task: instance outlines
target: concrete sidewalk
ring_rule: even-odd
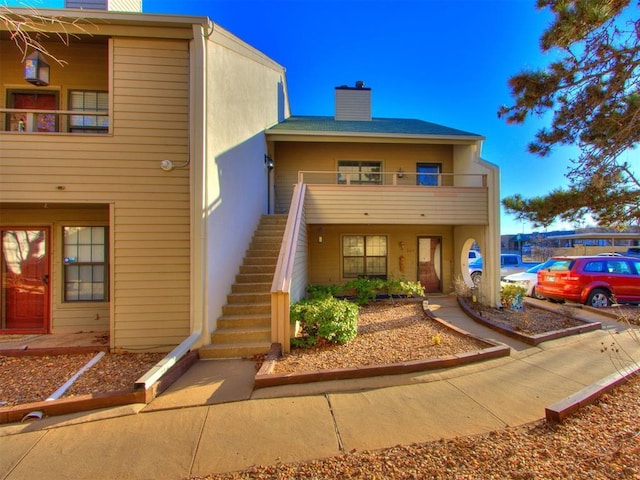
[[[194,475],[240,470],[254,465],[307,460],[349,452],[484,433],[541,419],[547,406],[620,369],[621,363],[632,364],[629,358],[611,358],[600,349],[614,341],[640,361],[638,345],[631,335],[611,328],[548,342],[536,347],[515,344],[511,356],[453,369],[385,377],[277,387],[255,391],[248,397],[246,384],[237,381],[237,399],[229,386],[224,400],[247,400],[202,405],[203,399],[211,402],[225,381],[191,377],[189,382],[200,406],[189,407],[189,386],[176,387],[172,395],[183,395],[180,402],[159,397],[148,406],[135,405],[96,412],[51,418],[32,423],[0,427],[0,479],[64,478],[119,479],[179,479]],[[467,323],[466,317],[448,297],[430,298],[430,305],[437,316],[466,330],[485,328]],[[514,341],[487,329],[483,335],[511,345]],[[221,368],[221,364],[209,363],[199,371],[202,376],[212,375],[210,368]],[[239,378],[250,373],[243,367],[229,364]],[[205,392],[208,382],[218,385]]]

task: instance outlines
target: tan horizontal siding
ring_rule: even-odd
[[[188,99],[188,92],[183,92],[182,89],[176,88],[167,88],[170,86],[162,84],[150,90],[145,94],[148,98],[162,101],[166,101],[168,105],[171,104],[171,100],[168,100],[167,97],[172,97],[175,99],[181,99],[179,98]],[[128,104],[135,103],[142,85],[121,80],[119,83],[122,90],[122,95],[123,103]]]
[[[94,68],[80,58],[89,57],[85,44],[76,52],[74,45],[66,52],[69,63],[64,72],[56,67],[51,74],[56,81],[64,80],[65,84],[105,90],[109,84],[112,103],[110,133],[105,135],[14,133],[2,132],[2,174],[0,178],[0,202],[100,203],[111,206],[114,220],[110,227],[112,233],[111,304],[68,305],[54,302],[52,313],[53,329],[93,325],[97,307],[100,319],[108,326],[111,312],[112,342],[116,348],[141,348],[163,344],[166,351],[189,335],[190,324],[190,167],[165,172],[160,169],[160,160],[169,159],[177,165],[185,164],[189,158],[189,41],[114,37],[111,42],[112,56],[107,55],[105,42]],[[58,257],[53,260],[57,283],[62,281]],[[79,210],[64,219],[82,219]],[[108,68],[108,58],[113,58],[112,69]],[[1,58],[3,69],[8,64]]]
[[[488,201],[486,188],[429,187],[366,187],[320,186],[308,185],[306,204],[307,223],[352,223],[458,225],[472,224],[479,225],[488,225]]]

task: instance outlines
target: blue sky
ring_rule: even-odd
[[[556,187],[567,184],[564,175],[575,150],[557,149],[549,158],[540,158],[527,153],[526,147],[543,120],[535,118],[523,126],[511,126],[496,117],[499,106],[512,101],[507,84],[508,78],[524,69],[547,65],[549,58],[539,50],[539,36],[551,20],[550,13],[535,9],[535,0],[194,0],[179,2],[164,0],[143,0],[144,13],[168,13],[206,16],[286,67],[292,115],[334,115],[334,87],[362,80],[372,89],[372,114],[378,117],[417,118],[484,135],[483,158],[501,167],[501,198],[518,192],[527,197],[544,194]],[[529,232],[533,227],[503,213],[501,221],[502,234]],[[550,230],[571,226],[553,225]]]

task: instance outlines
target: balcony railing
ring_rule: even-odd
[[[101,110],[70,110],[20,109],[0,108],[0,113],[3,114],[2,131],[20,133],[27,132],[50,133],[107,133],[109,129],[109,112]]]
[[[354,173],[350,172],[313,172],[305,171],[298,174],[299,183],[307,186],[306,203],[306,219],[309,224],[388,224],[455,225],[487,225],[489,218],[489,198],[486,174],[438,174],[383,172]]]
[[[333,171],[299,171],[298,176],[298,182],[310,185],[348,185],[385,186],[397,186],[440,187],[444,186],[467,187],[487,187],[487,174],[429,173],[400,171],[392,172],[355,172]]]

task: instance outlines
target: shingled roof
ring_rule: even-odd
[[[292,116],[266,130],[268,134],[309,134],[354,135],[360,134],[371,136],[375,135],[397,137],[411,136],[440,137],[458,137],[459,139],[482,140],[483,136],[433,123],[415,119],[373,118],[369,121],[336,120],[330,116]]]

